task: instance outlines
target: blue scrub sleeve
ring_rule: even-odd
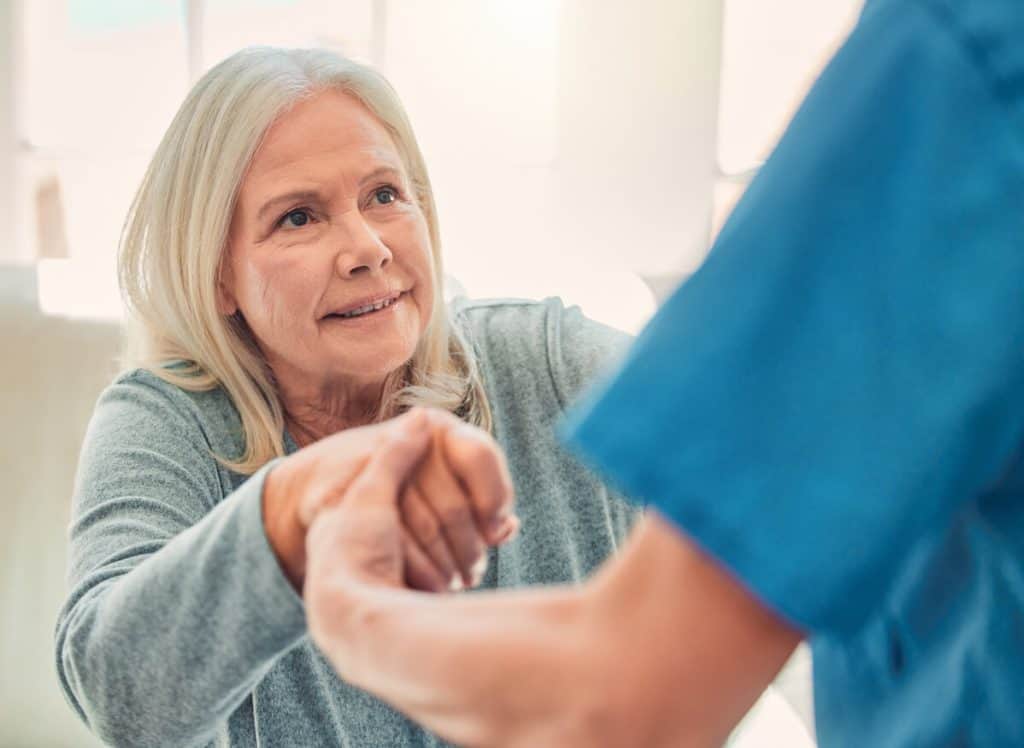
[[[879,604],[919,539],[939,533],[1000,475],[1024,434],[1024,131],[1016,119],[1021,98],[996,82],[960,28],[931,3],[895,2],[873,6],[820,78],[778,146],[731,216],[703,266],[670,298],[638,340],[619,372],[563,424],[569,444],[622,491],[651,504],[739,577],[760,600],[806,631],[852,631]]]

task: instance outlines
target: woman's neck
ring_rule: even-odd
[[[304,447],[337,432],[373,422],[379,411],[384,383],[356,388],[330,388],[315,392],[279,387],[279,393],[284,411],[286,428],[299,448]]]

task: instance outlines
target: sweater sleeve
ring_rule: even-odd
[[[629,334],[590,319],[576,306],[565,307],[559,298],[545,299],[547,356],[553,384],[563,411],[581,398],[588,388],[609,374],[627,350],[633,338]],[[625,540],[640,515],[643,502],[609,488],[607,508],[608,520],[619,543]]]
[[[192,745],[207,741],[280,656],[302,640],[306,631],[303,604],[280,569],[262,527],[261,496],[266,466],[225,497],[214,456],[187,395],[151,377],[126,378],[108,388],[99,400],[83,446],[72,509],[68,597],[59,614],[56,630],[56,662],[60,683],[73,708],[97,735],[113,745]]]
[[[546,320],[547,357],[554,387],[563,409],[572,404],[586,388],[611,370],[628,348],[632,337],[626,333],[586,317],[578,306],[565,307],[559,298],[548,298],[544,303],[547,311]]]

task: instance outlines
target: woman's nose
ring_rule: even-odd
[[[372,275],[386,267],[393,259],[392,253],[373,229],[360,216],[348,221],[343,230],[337,233],[335,241],[338,252],[336,260],[337,273],[342,277],[351,278],[361,275]]]

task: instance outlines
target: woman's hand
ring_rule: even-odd
[[[286,458],[267,474],[263,499],[263,513],[267,536],[286,574],[296,588],[301,590],[305,574],[305,530],[319,512],[338,503],[373,455],[391,441],[396,431],[422,439],[422,452],[417,454],[414,474],[398,476],[402,500],[399,506],[405,582],[414,588],[434,591],[478,582],[487,544],[495,545],[507,539],[518,525],[511,512],[512,488],[501,452],[486,434],[441,411],[415,409],[400,417],[381,424],[339,432]],[[492,462],[490,472],[465,468],[482,453]]]
[[[407,584],[417,589],[439,591],[448,588],[458,589],[479,585],[485,571],[487,546],[500,544],[509,538],[519,525],[511,514],[512,487],[501,451],[488,435],[442,412],[430,412],[436,427],[425,453],[418,462],[414,475],[402,486],[398,506],[401,518]]]
[[[431,437],[411,419],[399,420],[380,440],[374,453],[335,504],[320,511],[312,521],[306,539],[308,574],[303,591],[311,634],[316,642],[330,652],[337,667],[345,656],[336,652],[335,641],[353,620],[369,613],[360,603],[360,590],[404,587],[408,559],[402,510],[404,488],[410,475],[421,469],[434,446]],[[470,493],[502,491],[508,483],[508,475],[499,448],[487,434],[471,427],[451,430],[445,448],[455,471],[470,488]]]
[[[309,578],[304,593],[308,596],[316,582],[314,572],[319,568],[322,577],[342,577],[375,585],[402,588],[405,582],[406,544],[402,541],[406,532],[401,514],[401,496],[403,487],[431,448],[432,436],[407,419],[394,421],[395,426],[380,440],[374,453],[337,502],[321,510],[313,519],[306,537],[306,548],[309,565]]]

